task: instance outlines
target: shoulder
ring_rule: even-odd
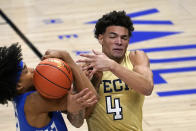
[[[143,57],[148,57],[146,53],[144,51],[140,50],[136,50],[134,51],[130,51],[129,55],[130,59],[132,57],[142,56]]]
[[[39,95],[36,91],[32,93],[26,97],[26,99],[25,103],[24,110],[30,112],[39,112],[40,108],[41,110],[40,106],[44,105],[41,103],[41,99],[42,99],[40,95]]]
[[[129,57],[131,62],[133,65],[133,66],[138,65],[142,65],[149,66],[149,59],[147,55],[144,51],[138,50],[134,51],[132,51],[129,53]]]
[[[66,110],[67,104],[67,96],[61,97],[63,98],[55,99],[49,99],[42,96],[36,91],[34,92],[27,97],[25,104],[28,109],[33,112],[40,113],[45,113],[49,112],[58,111]]]
[[[45,98],[42,96],[36,91],[27,96],[24,108],[25,110],[30,112],[38,114],[41,113],[48,113],[50,111],[55,111],[51,109],[55,108],[56,105],[54,104],[56,101],[52,99],[49,99]]]

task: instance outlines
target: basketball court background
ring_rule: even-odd
[[[143,127],[144,131],[196,131],[196,124],[196,68],[196,1],[192,0],[106,0],[45,0],[0,0],[0,9],[16,26],[23,35],[29,40],[32,45],[22,39],[21,35],[17,34],[13,28],[4,18],[0,16],[0,46],[10,45],[12,43],[18,42],[22,45],[24,60],[29,66],[34,67],[39,63],[40,59],[36,52],[29,48],[33,45],[42,55],[48,49],[56,49],[67,50],[75,60],[79,59],[79,53],[90,53],[92,49],[101,51],[101,47],[93,36],[94,24],[96,20],[106,13],[115,10],[125,10],[127,14],[131,17],[134,23],[135,31],[129,45],[128,50],[142,49],[147,53],[150,59],[151,65],[154,75],[155,87],[151,96],[146,97],[143,110]],[[13,107],[11,103],[7,105],[0,105],[0,131],[15,131],[15,121]],[[87,131],[86,123],[79,129],[75,128],[67,121],[65,116],[66,123],[70,131]]]

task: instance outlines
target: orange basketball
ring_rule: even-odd
[[[72,73],[71,69],[68,64],[61,60],[56,58],[49,58],[40,62],[37,66],[34,72],[34,77],[33,79],[34,85],[37,91],[43,96],[47,98],[53,99],[57,99],[62,97],[67,93],[71,86],[73,80]]]

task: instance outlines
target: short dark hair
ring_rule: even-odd
[[[12,101],[15,96],[17,95],[16,84],[17,84],[16,79],[17,74],[19,70],[20,70],[18,65],[19,63],[22,59],[21,46],[20,46],[16,43],[17,44],[12,44],[12,45],[8,47],[4,46],[5,47],[0,47],[0,102],[1,104],[5,104],[9,102],[7,101]]]
[[[103,17],[99,19],[95,26],[95,30],[94,34],[97,39],[99,35],[99,34],[103,34],[106,30],[107,27],[110,26],[116,25],[117,26],[122,26],[128,29],[129,36],[131,37],[132,33],[134,30],[133,24],[129,16],[127,16],[125,11],[113,11],[111,12],[106,14],[102,16]]]

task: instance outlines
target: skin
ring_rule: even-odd
[[[106,28],[106,32],[102,35],[99,35],[98,39],[100,44],[102,45],[102,51],[105,55],[111,59],[115,60],[116,62],[121,63],[122,60],[125,54],[126,50],[128,46],[129,41],[128,30],[126,28],[119,26],[108,26],[110,27]]]
[[[25,115],[27,120],[30,125],[37,128],[41,128],[45,126],[49,123],[51,119],[49,115],[50,112],[55,111],[67,111],[71,114],[76,115],[87,107],[94,105],[97,101],[97,94],[94,88],[91,83],[85,75],[75,63],[68,53],[64,51],[48,50],[45,54],[43,58],[44,59],[53,57],[61,59],[65,61],[71,67],[74,79],[74,84],[77,89],[78,93],[73,93],[73,89],[65,96],[59,99],[47,99],[43,97],[37,92],[30,94],[27,98],[25,102],[24,109]],[[29,91],[34,90],[33,83],[33,74],[34,70],[32,68],[28,68],[24,63],[24,67],[19,81],[17,85],[17,88],[18,94],[22,94]],[[74,126],[79,127],[83,124],[83,120],[82,118],[80,122],[76,122],[72,121],[71,122]]]
[[[130,87],[139,93],[140,93],[147,96],[151,94],[154,86],[153,81],[153,74],[150,68],[149,60],[147,55],[142,51],[132,51],[129,56],[131,62],[133,66],[133,70],[130,70],[120,65],[120,64],[125,56],[129,42],[128,29],[124,27],[120,26],[109,26],[104,33],[99,35],[98,40],[102,47],[102,53],[97,51],[93,50],[93,54],[81,54],[81,56],[85,59],[81,59],[76,62],[83,62],[87,64],[87,66],[83,67],[83,70],[87,70],[91,68],[92,69],[89,74],[89,78],[93,78],[92,77],[96,72],[103,71],[110,71],[123,81]]]

